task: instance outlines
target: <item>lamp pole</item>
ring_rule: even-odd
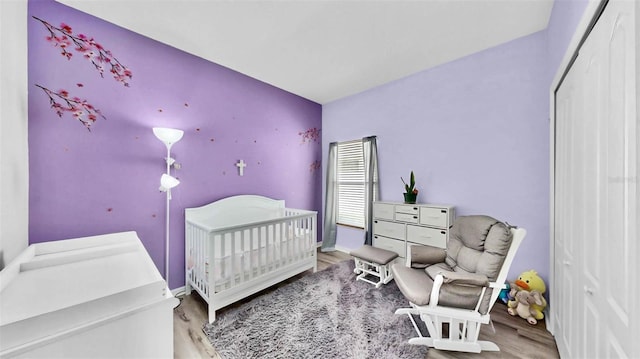
[[[169,284],[169,240],[170,236],[169,232],[170,224],[170,209],[171,189],[167,189],[166,194],[166,226],[165,231],[166,229],[165,238],[165,278],[168,286]],[[171,144],[167,144],[167,154],[166,161],[167,175],[170,175],[170,150]]]
[[[170,173],[171,166],[173,163],[170,152],[171,147],[174,143],[179,141],[183,137],[184,131],[170,128],[154,127],[153,132],[156,137],[165,144],[167,149],[166,166],[166,175],[162,174],[160,190],[166,192],[166,204],[165,249],[165,265],[164,276],[168,287],[169,285],[169,268],[170,234],[170,210],[171,188],[176,186],[179,182],[177,179],[172,177]]]

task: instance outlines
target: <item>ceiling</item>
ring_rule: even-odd
[[[65,4],[141,34],[247,75],[321,104],[330,102],[538,31],[546,29],[554,0],[417,0],[410,1],[314,0],[210,1],[204,0],[57,0]]]

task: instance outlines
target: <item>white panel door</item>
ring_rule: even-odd
[[[562,357],[575,358],[640,358],[638,295],[638,266],[636,262],[640,256],[638,243],[638,130],[638,55],[637,1],[611,0],[582,47],[577,58],[556,94],[554,248],[554,298],[556,302],[553,316],[557,344]]]
[[[566,357],[576,357],[575,348],[579,347],[576,340],[579,340],[578,331],[582,324],[579,320],[578,310],[580,306],[575,304],[580,298],[576,296],[578,288],[577,279],[581,260],[580,251],[576,249],[582,241],[575,231],[579,218],[576,203],[577,197],[574,184],[580,180],[577,166],[579,156],[578,147],[577,128],[580,124],[579,119],[583,118],[582,108],[583,104],[583,98],[580,71],[580,64],[576,63],[565,79],[563,85],[557,93],[556,142],[556,188],[555,211],[557,218],[555,222],[555,254],[554,267],[555,283],[564,290],[554,291],[558,307],[563,309],[557,311],[555,327],[559,329],[555,332],[559,349],[564,348]]]

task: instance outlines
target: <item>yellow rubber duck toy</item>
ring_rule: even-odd
[[[543,295],[546,290],[546,285],[542,279],[534,269],[521,273],[517,280],[511,285],[511,290],[509,294],[510,298],[514,298],[513,300],[509,300],[507,304],[509,308],[514,308],[518,305],[515,299],[515,294],[522,289],[530,292],[536,291],[541,294],[542,304],[543,305],[533,304],[531,306],[533,316],[538,320],[544,319],[544,315],[543,311],[547,304],[547,303]]]

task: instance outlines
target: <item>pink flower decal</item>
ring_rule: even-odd
[[[52,43],[54,47],[59,47],[63,56],[70,60],[73,55],[70,51],[72,49],[81,54],[83,58],[88,59],[103,78],[106,67],[116,81],[121,83],[126,87],[130,87],[128,82],[132,77],[132,71],[125,66],[109,51],[93,39],[83,34],[73,35],[72,27],[64,23],[60,24],[60,27],[55,27],[46,21],[34,16],[33,18],[41,22],[49,32],[49,36],[46,37],[47,41]]]
[[[72,28],[68,25],[64,23],[61,23],[60,27],[62,31],[68,34],[71,34],[72,32]]]
[[[310,165],[310,172],[313,172],[320,169],[321,167],[321,162],[317,160]]]
[[[302,132],[297,133],[302,137],[302,143],[309,142],[318,142],[320,137],[320,130],[314,127]]]
[[[69,112],[73,118],[79,121],[90,131],[90,126],[97,120],[98,116],[104,119],[107,119],[101,112],[86,100],[78,97],[70,97],[67,90],[62,89],[56,92],[37,84],[34,86],[36,86],[43,90],[49,98],[51,107],[59,117],[62,117],[65,112]]]

